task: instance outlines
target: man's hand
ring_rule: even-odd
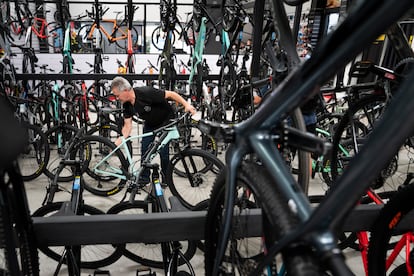
[[[340,7],[340,1],[338,0],[327,0],[327,4],[326,7],[329,8],[335,8]]]
[[[197,114],[196,113],[196,108],[190,104],[188,102],[185,106],[185,112],[189,112],[193,115]]]

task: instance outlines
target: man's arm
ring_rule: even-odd
[[[124,118],[124,124],[122,130],[121,129],[122,135],[125,139],[129,137],[132,131],[132,118]],[[115,142],[115,143],[117,146],[121,144],[122,140],[120,136]]]
[[[186,112],[189,112],[194,115],[196,113],[196,109],[182,97],[177,93],[173,91],[171,91],[165,90],[165,98],[168,99],[173,100],[178,103],[184,106]]]

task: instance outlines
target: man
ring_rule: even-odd
[[[120,77],[115,77],[112,82],[111,89],[114,96],[123,104],[124,114],[124,124],[122,130],[122,134],[125,139],[130,136],[132,129],[132,116],[137,113],[139,117],[144,120],[143,132],[150,132],[168,123],[173,116],[173,109],[167,100],[172,100],[184,106],[186,112],[191,112],[194,116],[196,109],[177,93],[172,91],[156,89],[150,86],[137,87],[133,88],[127,79]],[[161,171],[165,175],[169,161],[169,154],[168,145],[160,152],[161,162]],[[147,150],[154,138],[153,136],[147,136],[142,139],[141,146],[141,154],[143,155]],[[149,171],[144,171],[141,176],[140,182],[145,183],[149,183]],[[118,146],[122,141],[122,136],[114,143]]]

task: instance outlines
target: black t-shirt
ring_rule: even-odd
[[[130,102],[123,103],[124,113],[124,118],[130,118],[137,113],[139,117],[144,120],[146,125],[150,127],[159,127],[163,125],[168,122],[171,117],[172,119],[173,112],[172,108],[165,98],[165,91],[161,90],[148,86],[134,88],[135,96],[135,102],[133,106]]]

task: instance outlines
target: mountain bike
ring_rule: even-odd
[[[217,181],[210,202],[206,225],[206,250],[205,261],[206,275],[216,275],[238,270],[242,275],[259,275],[273,262],[277,254],[281,255],[288,273],[294,275],[322,274],[326,270],[335,275],[351,275],[351,271],[344,261],[342,253],[337,246],[337,235],[343,221],[380,171],[395,154],[404,142],[413,132],[413,118],[409,118],[413,107],[410,92],[414,91],[411,84],[413,72],[406,76],[409,81],[403,84],[372,132],[361,150],[350,163],[347,170],[337,181],[330,192],[318,206],[312,208],[308,199],[290,172],[275,143],[283,132],[285,127],[281,122],[291,111],[317,92],[319,87],[335,73],[334,68],[341,68],[377,36],[409,10],[413,5],[411,1],[401,1],[397,4],[386,1],[380,3],[367,1],[352,7],[343,22],[321,42],[307,61],[291,73],[267,98],[251,117],[244,122],[230,126],[205,121],[204,129],[206,133],[215,134],[231,144],[226,153],[226,169]],[[257,252],[262,258],[248,258],[245,262],[242,258],[248,239],[242,239],[232,231],[236,225],[243,225],[242,215],[250,210],[239,204],[246,201],[238,200],[247,193],[237,193],[239,187],[247,187],[250,192],[249,200],[261,209],[263,236],[262,248]],[[301,4],[302,1],[275,1],[271,2],[273,16],[281,33],[291,33],[283,2]],[[308,133],[296,132],[302,142],[296,147],[316,152],[324,152],[325,142]],[[296,51],[294,42],[286,52]],[[259,157],[252,162],[246,157],[253,155]],[[233,257],[229,262],[223,257],[228,254]],[[287,139],[286,144],[293,143],[296,139]],[[249,266],[243,266],[248,261]]]

